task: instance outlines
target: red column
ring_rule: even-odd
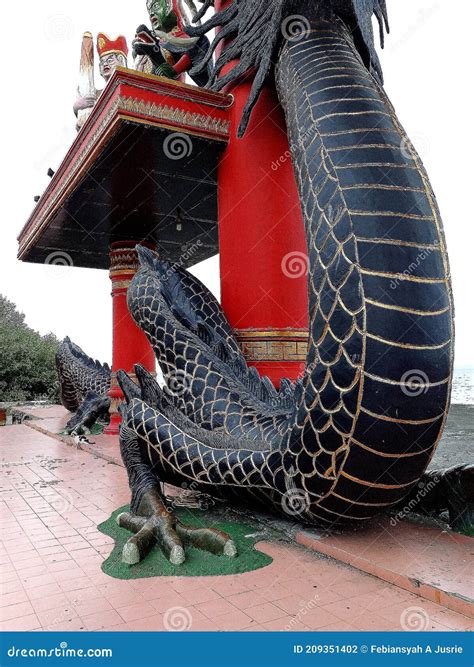
[[[111,244],[110,257],[110,276],[112,284],[113,312],[113,343],[112,366],[112,381],[111,388],[108,394],[111,398],[110,423],[104,432],[111,435],[118,435],[121,418],[116,408],[124,397],[116,381],[116,373],[120,368],[126,371],[134,378],[133,368],[135,363],[140,363],[153,373],[155,369],[155,355],[145,335],[134,322],[128,310],[127,303],[127,291],[131,280],[138,268],[138,258],[135,248],[137,242],[120,242]]]
[[[278,385],[282,377],[296,378],[303,370],[306,357],[308,325],[307,276],[307,251],[301,210],[291,161],[284,117],[273,86],[266,86],[254,110],[245,136],[238,140],[236,133],[252,82],[249,77],[228,89],[236,99],[231,110],[231,140],[219,166],[219,227],[222,306],[242,346],[248,362]],[[216,2],[217,9],[227,2]]]

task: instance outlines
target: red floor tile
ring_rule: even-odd
[[[41,629],[111,631],[137,630],[148,631],[179,630],[181,619],[188,631],[222,630],[287,631],[350,630],[403,630],[402,615],[414,607],[424,609],[428,617],[427,629],[472,630],[472,622],[464,615],[346,565],[318,556],[314,551],[294,544],[258,543],[256,547],[273,557],[273,563],[262,570],[226,577],[161,577],[139,580],[115,580],[101,571],[101,564],[111,548],[111,539],[97,531],[97,524],[108,518],[113,510],[129,501],[129,491],[125,470],[24,426],[0,428],[0,442],[3,457],[17,462],[0,496],[1,532],[6,541],[0,549],[1,588],[0,593],[0,628],[37,631]],[[448,559],[417,530],[415,538],[405,530],[401,545],[399,532],[386,536],[382,528],[370,541],[362,535],[334,536],[331,548],[351,553],[354,566],[371,556],[378,569],[387,562],[401,567],[403,557],[412,569],[428,564],[432,581],[438,576],[437,563],[448,569]],[[459,591],[468,584],[467,542],[454,540],[449,552],[455,553],[459,569],[443,575]],[[116,439],[104,437],[103,443],[111,459],[119,457]],[[25,464],[18,464],[18,447],[20,443]],[[47,463],[55,460],[54,468]]]

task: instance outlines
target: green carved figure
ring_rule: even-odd
[[[136,66],[138,70],[173,79],[177,79],[182,76],[202,59],[209,47],[209,42],[206,36],[190,36],[186,30],[191,22],[184,5],[187,7],[192,18],[199,14],[193,0],[147,0],[147,10],[149,15],[151,30],[146,25],[140,25],[137,29],[133,45],[134,56],[138,58]],[[198,86],[206,86],[209,80],[210,68],[192,78]]]

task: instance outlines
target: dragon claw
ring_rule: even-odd
[[[116,519],[118,525],[134,533],[123,547],[122,560],[125,564],[132,565],[137,564],[145,558],[154,546],[158,545],[169,562],[174,565],[181,565],[186,559],[184,546],[191,546],[214,554],[234,557],[238,554],[234,543],[227,534],[213,528],[196,528],[187,526],[179,521],[172,513],[167,510],[159,492],[155,488],[145,492],[137,514],[124,512],[118,515]]]

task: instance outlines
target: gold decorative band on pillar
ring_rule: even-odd
[[[118,276],[128,276],[133,277],[139,268],[139,261],[134,242],[117,242],[112,244],[110,254],[110,277],[112,279]],[[125,277],[124,284],[127,280]]]
[[[268,361],[281,362],[306,362],[309,333],[307,329],[299,329],[289,328],[287,329],[235,329],[234,333],[246,359],[249,363],[256,362]]]

